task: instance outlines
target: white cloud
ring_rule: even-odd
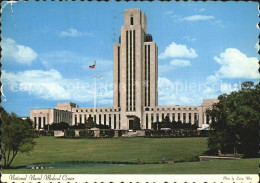
[[[260,77],[258,70],[259,65],[258,64],[258,59],[255,57],[248,57],[237,49],[235,48],[228,48],[223,52],[218,55],[220,56],[215,56],[214,59],[217,63],[221,65],[220,69],[216,72],[215,76],[217,76],[223,78],[228,78],[232,79],[236,78],[253,79],[259,79]]]
[[[211,25],[221,27],[223,28],[226,27],[225,22],[224,24],[223,20],[219,20],[214,17],[215,16],[207,15],[194,15],[183,17],[182,17],[178,15],[171,15],[171,19],[172,18],[174,22],[180,23],[185,22],[192,22],[201,21],[205,21],[212,20],[210,21]],[[204,11],[203,8],[202,10]]]
[[[205,11],[205,8],[202,8],[197,11],[201,12]]]
[[[171,61],[170,60],[170,65],[176,67],[182,67],[191,66],[191,64],[189,60],[186,60],[176,59]]]
[[[88,36],[92,35],[91,33],[87,32],[81,32],[73,28],[70,28],[64,31],[61,31],[59,34],[59,36],[64,37],[75,37]]]
[[[189,42],[193,42],[197,40],[196,39],[189,36],[184,36],[183,39],[189,41]]]
[[[3,38],[2,41],[2,52],[3,60],[7,59],[8,60],[13,61],[18,63],[30,65],[32,62],[36,60],[38,56],[36,52],[31,48],[26,46],[17,44],[15,41],[15,40],[8,38]]]
[[[167,46],[164,52],[159,55],[159,59],[174,58],[178,57],[189,58],[194,58],[198,57],[197,53],[196,52],[193,48],[187,48],[187,46],[185,45],[179,44],[175,44],[177,43],[173,42],[168,46]]]
[[[93,82],[87,82],[86,80],[70,79],[64,78],[58,71],[54,69],[49,70],[29,70],[22,72],[15,73],[11,72],[7,72],[3,70],[2,80],[3,84],[7,87],[13,92],[25,92],[31,95],[47,100],[65,100],[79,102],[93,102]],[[98,97],[100,105],[107,102],[111,103],[113,95],[113,89],[111,85],[100,85],[104,87],[97,87],[97,93],[99,93]]]
[[[218,70],[213,74],[208,76],[205,83],[205,87],[203,92],[202,92],[205,97],[207,98],[212,97],[210,98],[215,98],[221,94],[224,93],[230,94],[233,91],[237,91],[240,89],[241,83],[242,82],[232,83],[225,81],[225,79],[258,79],[260,78],[260,74],[258,72],[258,59],[255,57],[248,57],[237,49],[235,48],[228,48],[223,52],[218,55],[220,56],[215,56],[214,59],[219,65],[220,63],[220,69]]]
[[[180,99],[181,102],[185,104],[188,104],[192,102],[192,99],[185,96],[181,96]]]
[[[169,79],[165,77],[159,77],[158,80],[158,97],[159,105],[200,105],[202,102],[203,97],[201,95],[198,85],[192,83],[181,81],[174,81],[174,82]]]
[[[240,87],[239,84],[236,83],[232,85],[231,83],[222,83],[220,89],[221,92],[224,93],[229,94],[233,91],[238,91]]]
[[[168,15],[172,15],[173,13],[173,11],[166,11],[165,14]]]
[[[258,41],[255,45],[255,47],[258,53],[260,47],[259,44],[259,43]]]
[[[222,20],[216,20],[211,22],[213,26],[214,25],[224,28],[225,26],[226,28],[226,26]]]
[[[54,51],[56,52],[52,52],[41,54],[40,56],[40,60],[45,67],[48,68],[60,68],[60,64],[66,64],[66,67],[68,67],[77,65],[78,67],[86,70],[89,71],[89,65],[93,65],[95,59],[97,67],[96,68],[97,72],[101,72],[102,74],[107,71],[113,69],[113,61],[111,60],[95,57],[87,57],[74,52],[68,51]]]
[[[194,21],[209,20],[214,19],[214,16],[206,15],[193,15],[191,16],[183,17],[182,20],[185,21]]]

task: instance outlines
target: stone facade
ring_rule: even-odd
[[[36,129],[42,128],[42,124],[49,124],[53,123],[66,122],[72,125],[83,123],[91,116],[97,124],[109,125],[113,129],[118,129],[129,130],[134,117],[141,118],[141,129],[151,129],[152,122],[160,121],[168,115],[170,120],[181,121],[184,123],[197,123],[199,127],[210,123],[210,119],[205,113],[207,108],[209,108],[218,101],[214,99],[204,100],[202,106],[158,106],[158,49],[156,44],[153,40],[151,35],[147,33],[147,20],[145,14],[138,9],[127,9],[124,13],[124,24],[121,28],[121,34],[119,38],[119,43],[113,45],[113,81],[114,79],[113,107],[81,108],[72,103],[58,103],[54,109],[32,109],[30,113],[30,117],[34,122]]]

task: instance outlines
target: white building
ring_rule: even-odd
[[[127,9],[124,13],[124,24],[121,28],[121,34],[118,44],[114,44],[113,49],[113,71],[114,88],[113,103],[113,107],[81,108],[72,103],[60,103],[53,109],[30,109],[30,117],[34,122],[36,129],[43,128],[44,124],[49,124],[62,122],[66,122],[73,125],[87,122],[88,116],[92,116],[97,124],[109,125],[113,129],[131,129],[134,117],[141,118],[141,129],[151,129],[151,124],[157,121],[161,121],[168,115],[170,120],[181,121],[185,123],[191,122],[193,125],[196,121],[199,127],[206,126],[210,121],[209,117],[205,114],[206,109],[211,107],[213,103],[217,102],[216,98],[204,100],[202,106],[181,106],[177,105],[171,106],[158,106],[158,92],[157,88],[158,78],[158,49],[150,34],[147,34],[147,23],[145,14],[138,9]]]

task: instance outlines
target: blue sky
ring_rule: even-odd
[[[130,2],[20,2],[9,4],[2,2],[2,48],[2,79],[3,85],[2,106],[9,112],[13,111],[21,116],[29,116],[30,108],[53,108],[57,102],[64,102],[69,101],[77,103],[81,107],[93,107],[93,71],[87,67],[93,64],[93,60],[97,61],[97,74],[102,75],[102,79],[97,83],[98,106],[112,106],[113,100],[113,44],[118,43],[120,28],[124,23],[123,13],[125,9],[134,8],[139,8],[147,15],[147,33],[151,34],[158,47],[159,59],[158,63],[159,67],[159,105],[200,105],[205,98],[214,98],[223,93],[228,93],[238,89],[239,83],[247,80],[257,82],[260,76],[257,70],[258,66],[257,39],[259,32],[256,26],[258,20],[257,2]]]

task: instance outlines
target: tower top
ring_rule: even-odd
[[[127,26],[136,26],[141,25],[141,26],[145,32],[146,33],[147,26],[147,22],[146,15],[142,12],[141,11],[141,10],[137,8],[132,8],[134,9],[126,9],[124,12],[124,25]]]

